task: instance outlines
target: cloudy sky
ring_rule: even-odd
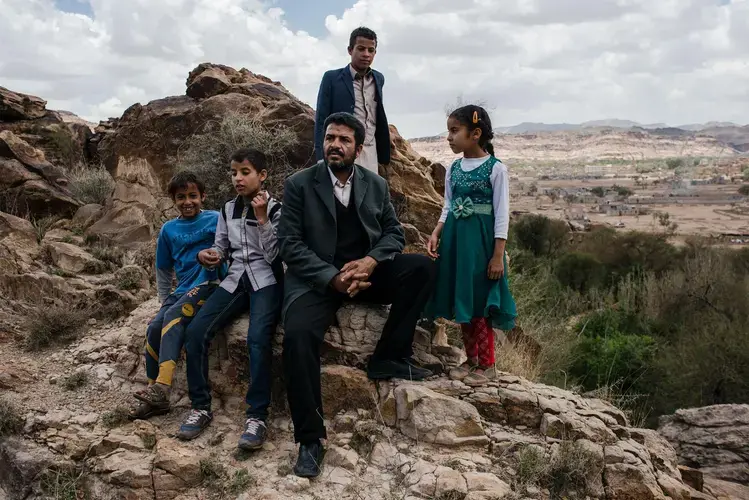
[[[196,64],[207,61],[245,68],[280,81],[301,99],[314,106],[319,82],[324,70],[346,65],[348,33],[361,24],[376,30],[381,41],[374,66],[386,75],[385,104],[389,118],[407,138],[443,132],[445,107],[462,95],[463,101],[480,100],[489,104],[495,125],[510,125],[525,121],[572,122],[609,118],[680,124],[717,120],[749,122],[749,0],[200,0],[0,0],[0,85],[48,99],[50,108],[70,110],[92,121],[121,114],[130,104],[183,93],[186,75]]]

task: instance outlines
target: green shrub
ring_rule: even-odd
[[[565,254],[555,261],[555,274],[558,280],[564,285],[580,293],[584,293],[591,289],[601,286],[605,279],[606,271],[602,263],[595,257],[587,253],[575,252],[571,252]]]
[[[601,198],[605,196],[605,191],[603,187],[599,186],[598,186],[591,189],[591,193],[595,195],[596,196]]]
[[[682,158],[671,158],[666,160],[666,165],[668,169],[673,170],[674,170],[684,165],[684,162]]]
[[[649,368],[656,352],[656,340],[643,332],[647,329],[634,314],[627,314],[608,310],[591,314],[577,326],[581,334],[581,338],[576,350],[576,357],[570,369],[570,373],[587,390],[592,390],[605,385],[617,384],[625,391],[635,390],[637,385]]]
[[[743,185],[738,189],[738,193],[742,195],[743,196],[749,196],[749,185]]]
[[[4,397],[0,398],[0,438],[6,436],[18,434],[23,429],[24,420],[19,409],[9,400]]]
[[[63,386],[66,390],[73,391],[87,384],[88,382],[88,373],[81,371],[72,374],[68,376],[63,379]]]
[[[536,256],[555,256],[559,254],[566,245],[569,235],[569,227],[564,221],[558,220],[553,220],[543,216],[535,214],[529,214],[521,217],[512,227],[512,238],[507,238],[517,243],[519,248],[531,251]]]
[[[257,149],[267,154],[269,176],[266,185],[275,198],[282,198],[284,180],[302,165],[293,165],[288,158],[298,143],[297,135],[292,129],[281,127],[269,127],[251,114],[237,112],[226,115],[219,121],[208,122],[200,132],[186,141],[179,155],[179,170],[192,170],[205,181],[207,195],[206,208],[219,209],[225,201],[235,195],[230,179],[230,157],[238,148],[249,147]]]

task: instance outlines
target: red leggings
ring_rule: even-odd
[[[469,361],[478,359],[478,364],[482,367],[486,367],[493,366],[495,362],[494,337],[494,332],[486,318],[473,318],[469,324],[461,324],[464,344]]]

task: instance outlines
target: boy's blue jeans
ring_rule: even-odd
[[[209,298],[187,329],[185,342],[188,387],[193,409],[211,410],[211,387],[208,375],[208,352],[210,344],[218,331],[243,312],[249,311],[249,326],[247,336],[250,370],[250,382],[246,397],[247,408],[246,417],[266,421],[271,395],[271,376],[272,340],[280,314],[282,303],[282,285],[276,284],[254,291],[245,277],[239,284],[233,294],[219,287]]]
[[[166,298],[156,316],[149,322],[145,348],[145,365],[149,384],[159,383],[171,386],[176,365],[185,340],[185,330],[216,288],[216,284],[206,284],[197,286],[180,296],[171,295]]]

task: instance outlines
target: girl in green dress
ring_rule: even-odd
[[[428,254],[437,259],[438,277],[434,294],[427,310],[429,317],[450,319],[460,324],[468,361],[450,372],[451,378],[462,380],[469,385],[481,385],[494,375],[494,328],[509,330],[515,326],[516,307],[508,286],[506,272],[505,247],[509,223],[509,186],[507,168],[494,155],[492,125],[487,112],[479,106],[469,105],[455,109],[448,118],[448,142],[453,152],[464,154],[447,169],[443,212],[427,244]]]

